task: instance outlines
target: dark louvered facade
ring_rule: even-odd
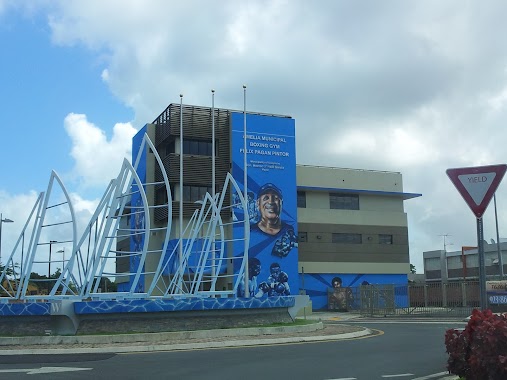
[[[180,135],[180,104],[170,104],[153,122],[155,126],[155,146],[163,162],[171,184],[179,183],[180,175],[180,155],[175,153],[173,147]],[[230,110],[214,108],[214,121],[216,149],[215,168],[216,192],[221,191],[230,167],[231,158],[230,135]],[[182,109],[183,125],[183,140],[207,142],[212,143],[212,109],[208,107],[203,107],[183,105]],[[212,156],[184,154],[183,159],[183,181],[185,186],[194,186],[211,187],[212,181]],[[193,202],[183,202],[183,217],[190,217],[198,206]],[[167,209],[158,207],[155,212],[155,221],[160,222],[167,220]],[[157,204],[162,204],[167,201],[159,196],[166,192],[162,185],[156,190]],[[179,217],[179,201],[173,201],[173,217]],[[155,173],[155,181],[161,181],[163,177],[159,169]],[[229,206],[230,198],[227,194],[225,204]]]

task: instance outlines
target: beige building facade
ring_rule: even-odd
[[[403,202],[422,195],[404,192],[402,174],[397,172],[300,165],[296,164],[297,210],[298,263],[300,286],[299,292],[310,294],[314,309],[328,308],[328,293],[333,279],[339,278],[344,287],[355,287],[364,283],[375,284],[407,284],[407,276],[410,271],[407,216]],[[183,127],[186,144],[194,144],[184,148],[184,183],[183,216],[185,225],[196,208],[195,197],[206,191],[210,191],[211,175],[211,158],[209,152],[211,140],[211,124],[210,109],[205,107],[183,106]],[[180,164],[179,105],[171,105],[151,124],[146,124],[146,130],[164,163],[171,185],[173,218],[171,239],[177,239],[180,235],[178,222],[180,194],[179,173]],[[230,110],[216,110],[215,130],[217,143],[216,175],[217,189],[221,189],[227,174],[231,169],[231,129]],[[150,225],[158,229],[167,224],[168,215],[163,207],[151,216]],[[146,165],[146,180],[155,182],[161,180],[161,173],[156,172],[153,157],[148,155]],[[147,194],[155,204],[167,204],[164,187]],[[129,258],[119,256],[117,260],[117,271],[123,273],[129,271]],[[161,246],[163,242],[155,230],[150,238],[150,244]],[[154,257],[146,262],[147,272],[151,271],[158,261]],[[128,251],[129,240],[118,241],[118,249]],[[232,215],[225,213],[221,216],[226,220]],[[125,275],[120,282],[129,280]],[[219,284],[225,288],[232,284]]]

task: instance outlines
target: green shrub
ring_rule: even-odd
[[[497,315],[488,310],[482,312],[475,309],[465,329],[461,331],[454,329],[446,330],[445,339],[446,350],[449,355],[447,364],[447,368],[450,373],[460,376],[468,380],[503,380],[507,379],[507,317],[504,315]]]

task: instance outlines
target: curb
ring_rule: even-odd
[[[43,345],[54,344],[84,344],[147,343],[142,345],[122,346],[49,348],[45,347],[25,349],[13,349],[13,339],[21,338],[0,338],[2,345],[10,345],[10,350],[0,350],[0,356],[5,356],[35,354],[40,355],[100,353],[123,353],[169,351],[178,351],[200,349],[214,349],[279,344],[295,344],[299,343],[350,339],[372,335],[372,331],[368,328],[355,332],[324,336],[310,336],[240,340],[231,340],[218,342],[214,341],[189,343],[171,343],[166,341],[170,339],[208,339],[238,336],[269,335],[284,333],[310,333],[324,328],[321,321],[313,324],[301,326],[290,326],[230,329],[224,330],[210,330],[175,332],[141,334],[121,335],[95,336],[23,337],[27,345],[39,344]],[[34,342],[33,338],[40,338]]]
[[[365,328],[364,330],[358,332],[324,336],[291,337],[285,338],[241,340],[237,340],[217,342],[186,343],[180,344],[164,344],[140,346],[130,346],[90,348],[48,349],[49,348],[39,349],[31,349],[0,351],[0,356],[4,355],[8,356],[33,354],[42,355],[61,354],[114,353],[118,354],[125,353],[168,351],[179,351],[201,349],[214,349],[265,345],[282,344],[294,344],[308,342],[313,342],[339,340],[344,340],[371,335],[374,333],[369,329]]]
[[[267,335],[295,333],[302,333],[311,332],[323,329],[323,323],[320,321],[315,323],[298,326],[256,327],[207,330],[180,331],[170,332],[146,333],[103,335],[63,336],[36,336],[14,337],[0,337],[0,346],[15,346],[42,345],[95,344],[136,343],[142,342],[149,343],[154,343],[172,340],[205,339],[244,336]]]

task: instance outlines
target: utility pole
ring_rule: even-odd
[[[442,237],[443,237],[443,243],[444,249],[444,253],[446,253],[446,249],[447,245],[452,245],[452,243],[448,244],[446,244],[446,238],[453,235],[448,234],[441,234],[443,235],[438,235]]]
[[[496,195],[496,191],[493,197],[494,202],[495,220],[496,227],[497,247],[497,251],[499,268],[499,272],[500,280],[503,280],[504,275],[503,264],[503,260],[500,243],[499,231],[498,222],[497,210]]]
[[[441,236],[443,239],[443,247],[444,247],[443,251],[441,255],[441,279],[442,283],[447,283],[448,276],[447,267],[447,247],[448,245],[452,245],[452,243],[447,243],[447,238],[453,235],[447,234],[442,234],[438,236]]]

